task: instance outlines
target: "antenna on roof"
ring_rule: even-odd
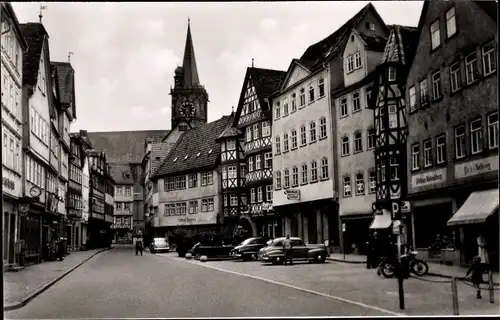
[[[40,23],[42,23],[42,20],[43,16],[42,11],[47,9],[47,6],[40,5],[40,9],[39,18]]]
[[[69,52],[68,57],[68,63],[70,63],[71,55],[75,54],[73,52]]]
[[[254,58],[252,58],[252,69],[254,66]]]
[[[234,106],[232,106],[232,113],[234,113]]]

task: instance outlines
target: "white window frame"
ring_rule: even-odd
[[[483,119],[479,118],[470,122],[470,138],[471,150],[471,154],[477,154],[482,152],[483,150],[483,133],[482,120]],[[480,124],[477,128],[476,124],[478,123]]]
[[[343,156],[347,156],[350,154],[349,137],[346,135],[344,135],[341,139],[341,155]]]
[[[456,62],[449,66],[450,74],[450,81],[451,89],[452,93],[456,92],[461,89],[460,64],[460,62]]]
[[[466,148],[466,130],[465,125],[458,125],[454,130],[454,137],[455,153],[455,157],[456,159],[460,159],[465,157],[467,153]],[[463,132],[459,134],[456,133],[460,130],[460,131],[463,130]]]
[[[323,139],[327,137],[327,123],[326,117],[321,117],[319,120],[320,128],[320,132],[319,139]]]
[[[424,168],[428,168],[433,166],[432,149],[432,140],[427,140],[423,142],[424,154]]]
[[[438,164],[442,164],[446,162],[446,155],[447,157],[446,150],[446,136],[447,135],[443,134],[436,137],[436,163]]]
[[[346,73],[350,73],[351,72],[354,70],[354,62],[353,55],[349,55],[347,58],[346,63],[346,69],[347,69]]]
[[[428,104],[429,102],[428,86],[428,82],[427,79],[422,79],[419,84],[420,90],[420,95],[421,105],[423,106]]]
[[[340,118],[347,117],[348,115],[348,101],[347,97],[344,97],[339,100],[340,114]]]
[[[264,168],[267,169],[272,168],[272,152],[266,152],[264,155]]]
[[[295,187],[299,185],[298,171],[298,167],[297,166],[293,166],[292,169],[292,184],[291,182],[292,187]]]
[[[301,184],[303,185],[308,183],[308,167],[305,163],[301,165]]]
[[[398,155],[392,155],[390,158],[390,175],[391,181],[396,181],[400,179],[399,172],[400,167],[399,160],[397,156]]]
[[[273,186],[271,185],[266,185],[266,202],[268,202],[272,201],[273,197]]]
[[[396,68],[394,67],[389,67],[388,70],[388,80],[391,81],[396,81]]]
[[[347,175],[343,177],[343,197],[351,197],[352,195],[352,183],[350,175]]]
[[[442,94],[441,86],[441,82],[440,71],[438,71],[433,74],[432,74],[431,78],[433,90],[432,91],[433,100],[435,100],[441,98]]]
[[[365,185],[364,176],[363,172],[360,172],[355,175],[356,181],[356,196],[365,195]]]
[[[313,86],[311,84],[309,87],[309,104],[315,101],[315,90]]]
[[[437,48],[441,45],[440,30],[439,19],[430,24],[430,30],[431,46],[432,50],[436,49]]]
[[[302,125],[300,129],[301,145],[301,146],[305,146],[307,143],[307,130],[305,125]]]
[[[255,188],[251,188],[250,191],[251,198],[250,201],[252,204],[255,203],[256,203],[256,192]]]
[[[370,128],[367,132],[367,150],[370,150],[375,148],[376,142],[376,131],[374,128]]]
[[[291,96],[291,111],[292,113],[297,111],[297,109],[296,94],[294,91]]]
[[[271,126],[269,121],[265,121],[263,122],[262,123],[262,137],[267,137],[271,136]]]
[[[325,96],[325,87],[324,78],[322,77],[320,77],[318,81],[318,92],[319,98],[321,98]]]
[[[254,170],[254,160],[253,156],[250,156],[248,159],[248,168],[249,172],[255,171]]]
[[[362,67],[362,63],[361,58],[360,51],[358,51],[354,53],[354,69],[352,70],[358,69]]]
[[[372,194],[376,192],[376,188],[377,188],[376,184],[377,174],[376,176],[376,172],[374,169],[370,169],[372,170],[369,170],[369,193]]]
[[[290,174],[289,169],[285,169],[284,172],[284,188],[289,188],[290,186]]]
[[[255,170],[261,170],[262,168],[262,156],[261,154],[257,154],[255,157]]]
[[[359,131],[354,133],[354,153],[358,153],[363,151],[362,140],[362,133]]]
[[[321,180],[327,180],[329,177],[329,171],[328,162],[328,158],[325,157],[321,159]]]
[[[276,136],[275,139],[275,154],[280,154],[281,152],[281,143],[280,139],[281,140],[279,136]]]
[[[496,70],[495,47],[495,43],[494,40],[485,45],[481,48],[482,56],[483,68],[484,76],[487,76],[495,72]],[[492,46],[486,51],[485,52],[485,48],[489,46]]]
[[[311,182],[317,182],[318,180],[318,171],[317,162],[313,160],[311,163]]]
[[[282,186],[281,183],[281,173],[280,171],[276,171],[275,176],[275,180],[276,190],[280,190]]]
[[[275,107],[275,119],[279,119],[281,116],[281,112],[280,103],[281,102],[277,101]]]
[[[259,186],[257,189],[257,202],[259,203],[263,202],[263,190],[262,186]]]
[[[357,112],[361,110],[360,95],[359,91],[355,91],[352,96],[353,104],[353,113]]]
[[[300,101],[299,108],[304,107],[306,105],[305,96],[305,88],[301,88],[299,92],[299,99]]]
[[[477,80],[477,72],[478,74],[477,65],[477,54],[475,50],[474,52],[465,57],[466,78],[466,82],[468,86],[469,85],[473,83]]]
[[[285,133],[283,137],[283,152],[288,152],[289,150],[289,138],[288,140],[289,136],[288,133]]]
[[[487,115],[488,137],[488,147],[489,149],[493,149],[498,148],[499,142],[499,137],[498,139],[499,133],[498,112],[495,112],[488,115]],[[496,120],[494,119],[496,116]]]
[[[315,121],[311,121],[309,125],[310,139],[310,143],[316,142],[317,140],[316,127],[316,123]]]
[[[419,170],[420,168],[420,143],[416,143],[412,145],[412,170]]]
[[[258,123],[253,125],[253,140],[259,139],[259,125]]]
[[[292,150],[297,149],[298,145],[297,140],[297,133],[295,129],[292,129],[291,132],[291,148]]]
[[[446,26],[446,30],[447,38],[449,38],[455,34],[457,30],[456,25],[455,11],[455,7],[454,6],[448,10],[445,14]]]
[[[229,166],[227,169],[227,177],[230,179],[236,179],[237,177],[237,170],[236,166]]]
[[[288,98],[285,98],[283,101],[283,117],[288,116],[289,114],[288,102]]]

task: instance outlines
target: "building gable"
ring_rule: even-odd
[[[280,92],[300,81],[308,77],[311,73],[309,69],[299,63],[298,60],[294,59],[291,63],[284,81],[283,82]]]

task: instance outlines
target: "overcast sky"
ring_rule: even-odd
[[[251,58],[255,58],[255,67],[275,69],[287,71],[292,58],[299,58],[308,46],[323,39],[336,30],[369,2],[333,1],[329,2],[312,2],[192,3],[115,3],[111,2],[91,3],[44,3],[48,7],[43,13],[43,23],[49,35],[51,61],[67,61],[68,52],[74,52],[71,62],[76,72],[76,96],[77,120],[71,125],[71,131],[82,129],[90,131],[110,131],[156,129],[170,129],[170,112],[171,100],[169,94],[176,66],[182,63],[187,27],[187,18],[191,18],[191,27],[200,81],[209,93],[208,117],[211,122],[231,112],[231,107],[237,105],[246,68],[251,66]],[[419,1],[375,1],[374,6],[387,24],[417,25],[423,2]],[[20,22],[37,22],[40,6],[37,2],[16,3],[12,4]]]

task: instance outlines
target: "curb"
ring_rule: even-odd
[[[106,248],[98,251],[92,255],[63,273],[47,283],[43,285],[30,294],[19,301],[18,301],[4,305],[4,311],[8,311],[17,309],[21,308],[27,304],[33,299],[42,293],[76,269],[95,256],[100,253],[114,248],[112,247],[110,248]]]
[[[328,257],[327,260],[338,262],[354,264],[366,264],[367,262],[368,261],[363,261],[347,260],[339,259]]]
[[[454,276],[443,274],[429,272],[427,275],[428,276],[438,277],[448,279],[450,279]],[[500,283],[493,281],[493,285],[495,286],[499,286],[500,284]],[[454,277],[457,278],[463,278],[461,277]]]

